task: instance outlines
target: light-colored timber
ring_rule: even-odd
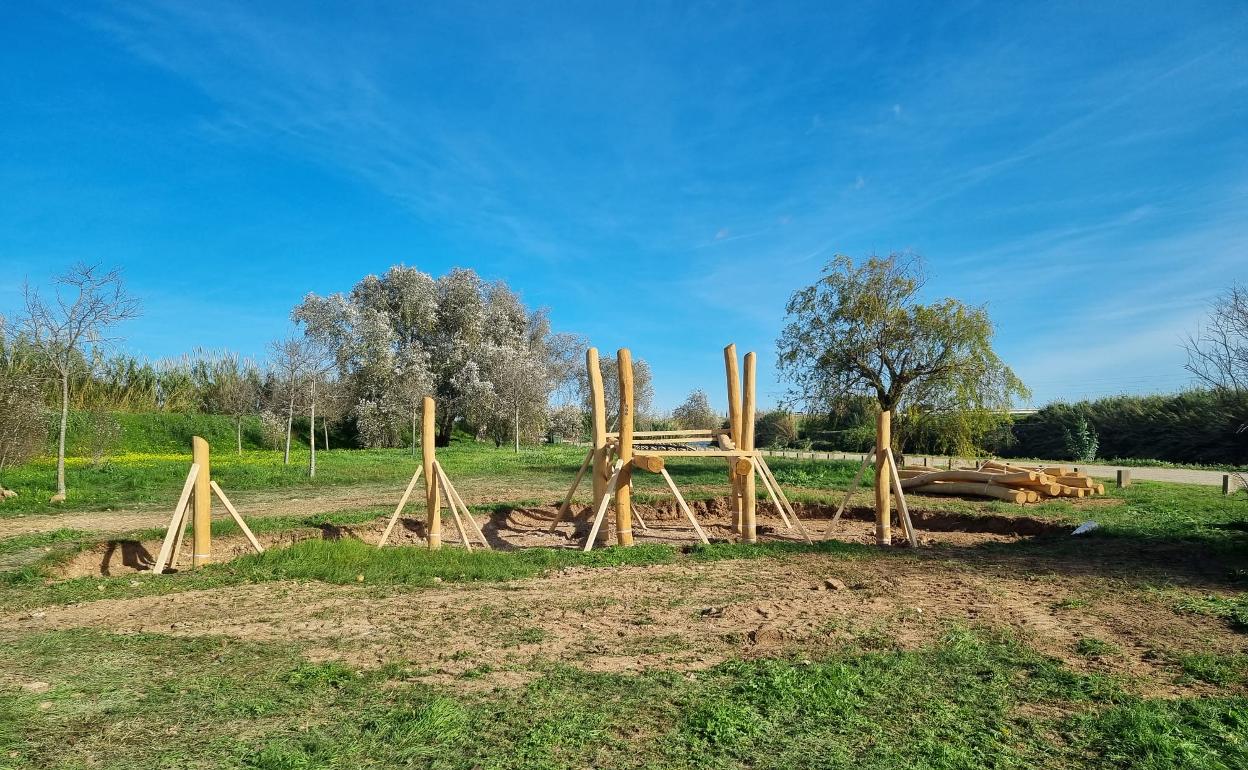
[[[413,491],[418,480],[422,475],[424,470],[423,466],[418,466],[411,478],[377,545],[378,548],[384,547],[390,536],[391,532],[401,513],[408,501]]]
[[[908,505],[905,496],[897,471],[896,461],[891,447],[887,447],[887,457],[890,467],[891,477],[899,514],[899,518],[903,527],[903,531],[911,546],[917,548],[918,544],[917,538],[908,509]]]
[[[738,445],[743,450],[752,453],[755,449],[756,395],[756,354],[748,351],[744,358],[744,369],[742,391],[742,406],[741,415],[742,421],[740,441]],[[756,504],[757,506],[755,477],[752,472],[742,477],[742,517],[743,531],[741,536],[744,543],[757,543]]]
[[[727,392],[728,398],[730,439],[734,448],[741,447],[742,433],[742,400],[739,368],[735,343],[725,346],[724,352]],[[730,500],[733,516],[733,530],[741,534],[743,523],[743,492],[741,475],[735,467],[731,467],[729,475],[731,493]]]
[[[634,468],[653,473],[658,473],[664,469],[665,465],[663,457],[659,455],[650,453],[644,454],[635,454],[632,458],[632,464]]]
[[[891,545],[891,516],[888,450],[891,446],[891,411],[882,408],[877,415],[877,424],[875,478],[874,492],[876,523],[876,540],[878,545]]]
[[[617,543],[622,546],[631,546],[633,541],[632,525],[631,481],[633,452],[634,396],[633,370],[631,352],[628,348],[622,348],[617,351],[617,363],[619,387],[619,443],[617,453],[622,464],[618,474],[615,491]]]
[[[243,518],[228,498],[225,493],[215,480],[210,480],[210,486],[212,490],[248,540],[257,553],[263,553],[265,550]]]
[[[492,547],[464,501],[439,462],[435,462],[435,467],[438,474],[443,483],[445,490],[449,491],[450,498],[459,508],[462,514],[478,538],[482,546],[488,550],[492,550]]]
[[[195,484],[193,496],[193,531],[192,568],[206,565],[212,561],[211,532],[210,448],[207,440],[195,435],[192,439],[192,461],[199,469]]]
[[[676,500],[679,507],[686,516],[694,530],[703,544],[709,544],[709,540],[700,526],[691,510],[689,508],[671,476],[664,467],[660,472]]]
[[[952,482],[934,482],[926,485],[912,488],[906,491],[923,494],[958,495],[983,496],[1021,504],[1027,501],[1026,491],[1013,489],[990,483]]]
[[[426,497],[426,533],[428,548],[436,551],[441,548],[441,518],[439,486],[434,467],[436,456],[435,442],[436,438],[435,403],[433,398],[426,396],[422,402],[422,460]]]

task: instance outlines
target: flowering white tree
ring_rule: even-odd
[[[472,270],[456,269],[437,279],[411,267],[394,266],[382,276],[366,276],[349,293],[323,297],[310,293],[292,314],[309,338],[320,340],[332,354],[342,386],[355,394],[354,412],[362,443],[375,446],[394,446],[410,426],[414,444],[421,399],[428,394],[437,398],[438,443],[447,444],[456,420],[467,419],[497,438],[504,422],[506,437],[532,436],[544,427],[550,394],[570,373],[567,363],[570,337],[552,333],[544,312],[531,313],[505,283],[486,283]]]

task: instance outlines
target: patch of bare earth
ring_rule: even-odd
[[[522,507],[475,517],[492,548],[506,550],[535,547],[581,548],[592,526],[584,508],[552,529],[559,506]],[[971,515],[915,510],[913,516],[920,545],[975,546],[987,543],[1008,543],[1040,534],[1069,531],[1068,527],[1024,516]],[[849,509],[839,522],[832,522],[833,508],[820,505],[797,505],[801,520],[787,524],[769,512],[759,512],[758,529],[761,540],[798,543],[828,539],[869,544],[875,539],[871,510],[864,508]],[[159,540],[113,540],[81,552],[55,570],[57,577],[111,576],[150,571],[161,544]],[[696,542],[696,535],[684,514],[673,504],[636,505],[635,542],[685,546]],[[372,544],[379,542],[387,520],[382,518],[359,525],[324,525],[259,535],[265,548],[284,546],[310,538],[338,539],[353,538]],[[735,541],[727,499],[690,502],[690,508],[711,541]],[[392,545],[425,545],[424,517],[410,513],[400,518],[388,541]],[[214,538],[214,562],[226,562],[253,550],[241,535]],[[443,542],[453,548],[461,542],[449,518],[443,517]],[[178,550],[178,564],[189,564],[189,536]],[[607,542],[617,541],[611,515],[606,522]],[[895,543],[900,547],[907,545],[898,530]]]
[[[1179,652],[1235,652],[1243,640],[1214,619],[1174,614],[1167,603],[1123,582],[1082,575],[1007,569],[960,561],[959,547],[939,546],[885,558],[852,558],[807,553],[780,559],[736,560],[622,568],[569,568],[551,576],[505,584],[446,584],[432,589],[288,582],[247,585],[153,597],[103,600],[0,617],[0,637],[85,626],[120,633],[156,632],[180,636],[206,635],[302,645],[312,659],[338,659],[367,667],[397,660],[410,664],[421,678],[467,687],[496,686],[530,677],[546,663],[558,661],[596,671],[698,670],[731,658],[793,654],[814,656],[867,643],[911,649],[933,642],[955,624],[1006,631],[1077,669],[1126,675],[1140,692],[1155,695],[1202,692],[1200,685],[1177,685],[1169,656]],[[1075,647],[1084,636],[1108,642],[1119,651],[1097,659],[1078,655]],[[463,674],[486,666],[495,673],[469,679]]]

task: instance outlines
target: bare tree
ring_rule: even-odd
[[[242,453],[242,422],[247,415],[255,413],[258,409],[259,387],[260,378],[258,368],[250,359],[245,359],[234,353],[227,352],[208,360],[204,393],[204,407],[211,412],[228,415],[233,419],[236,429],[236,446],[238,455]]]
[[[102,271],[98,265],[81,263],[54,279],[51,299],[47,299],[28,284],[24,287],[25,311],[23,330],[32,347],[59,380],[61,409],[57,453],[57,493],[53,501],[65,500],[65,451],[71,375],[87,361],[86,349],[97,350],[117,342],[106,334],[117,323],[139,316],[139,302],[127,293],[119,270]]]
[[[285,445],[283,459],[284,465],[290,465],[291,436],[293,427],[293,418],[300,393],[300,383],[310,372],[314,364],[315,358],[304,339],[296,338],[289,338],[271,343],[270,348],[271,363],[280,389],[279,393],[285,413]]]
[[[1248,285],[1237,285],[1229,289],[1215,301],[1208,321],[1202,329],[1188,337],[1185,345],[1188,355],[1186,369],[1211,388],[1241,394],[1248,389]]]
[[[1248,285],[1235,285],[1226,291],[1214,302],[1208,323],[1195,334],[1189,336],[1185,345],[1188,355],[1186,369],[1215,391],[1241,398],[1248,390]],[[1242,489],[1248,490],[1248,474],[1236,474]],[[1248,431],[1248,423],[1241,423],[1236,430],[1240,433]]]

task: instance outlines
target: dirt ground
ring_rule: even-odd
[[[418,677],[468,687],[525,678],[545,663],[558,661],[598,671],[638,671],[650,668],[700,670],[734,656],[814,655],[867,637],[886,647],[912,648],[928,643],[956,624],[1006,631],[1076,668],[1125,674],[1149,695],[1199,691],[1200,685],[1177,685],[1167,657],[1179,643],[1194,651],[1235,652],[1243,641],[1217,620],[1175,614],[1168,604],[1144,592],[1085,576],[979,567],[956,561],[956,549],[937,545],[941,559],[905,554],[893,559],[859,559],[809,554],[780,559],[718,561],[617,569],[567,568],[552,576],[503,584],[448,584],[431,589],[288,582],[258,584],[135,599],[110,599],[0,617],[1,635],[91,626],[119,633],[159,632],[181,636],[216,635],[239,639],[300,643],[312,659],[341,659],[364,667],[399,660],[414,666]],[[1094,659],[1078,655],[1075,645],[1085,636],[1111,643],[1118,652]],[[493,673],[470,681],[462,675],[487,664]]]
[[[1243,639],[1215,619],[1174,613],[1172,599],[1133,578],[1134,567],[1117,576],[1105,567],[1132,555],[1097,552],[1083,562],[981,546],[1037,538],[1067,538],[1069,528],[1026,517],[975,517],[915,512],[921,548],[896,547],[886,558],[815,554],[623,568],[568,568],[550,576],[501,584],[447,584],[433,588],[288,582],[256,584],[132,599],[111,599],[0,616],[0,639],[44,630],[91,627],[122,633],[152,632],[298,643],[313,659],[338,659],[365,666],[405,660],[418,678],[466,687],[491,687],[527,678],[553,661],[600,671],[635,671],[656,668],[696,671],[736,656],[814,655],[853,643],[915,648],[962,624],[1007,632],[1080,670],[1097,670],[1126,675],[1143,694],[1203,693],[1204,684],[1176,684],[1173,656],[1185,652],[1238,652]],[[585,522],[565,523],[555,535],[548,532],[555,507],[521,508],[477,519],[494,548],[578,547],[589,528]],[[122,574],[147,567],[159,543],[117,543],[83,554],[64,567],[64,576]],[[829,509],[807,506],[799,510],[810,535],[867,543],[874,537],[869,509],[855,509],[833,529]],[[637,542],[693,543],[693,533],[675,509],[641,506],[648,530],[637,530]],[[264,538],[270,547],[308,537],[379,539],[385,518],[360,526],[300,530]],[[699,503],[697,515],[712,540],[730,535],[725,501]],[[778,518],[760,516],[762,539],[802,540],[799,530],[786,530]],[[395,543],[423,543],[420,519],[407,517],[395,532]],[[1083,637],[1113,644],[1114,653],[1090,658],[1075,650]],[[217,539],[214,550],[225,559],[248,551],[241,537]],[[443,527],[447,547],[455,547],[456,537],[449,520]]]
[[[937,545],[969,547],[991,542],[1014,542],[1031,536],[1069,532],[1070,527],[1027,516],[976,516],[915,510],[912,515],[921,547]],[[583,508],[550,532],[559,506],[521,507],[475,518],[492,549],[505,550],[534,547],[581,548],[589,534],[590,523]],[[834,524],[834,509],[829,506],[800,504],[795,507],[801,519],[788,525],[769,511],[759,511],[758,528],[760,540],[791,542],[831,539],[868,544],[875,543],[873,512],[865,508],[851,508]],[[57,570],[58,577],[108,576],[149,571],[160,548],[160,540],[117,540],[80,553]],[[697,542],[695,533],[684,515],[673,505],[636,505],[634,536],[636,543],[661,543],[681,547]],[[388,521],[383,516],[362,525],[331,525],[260,535],[258,539],[268,549],[311,538],[355,538],[370,544],[378,543]],[[734,541],[727,499],[690,502],[690,507],[710,541]],[[388,541],[392,545],[425,545],[425,523],[420,515],[401,516]],[[214,561],[228,561],[253,550],[247,541],[240,535],[214,539]],[[444,517],[442,539],[447,547],[457,547],[462,542],[449,517]],[[183,566],[189,562],[190,537],[184,541],[178,559]],[[897,547],[908,546],[898,527],[893,538]],[[608,542],[616,542],[613,525],[608,521]]]

